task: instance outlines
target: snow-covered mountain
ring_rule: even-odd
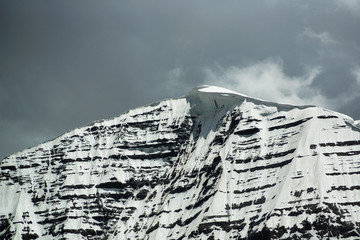
[[[293,106],[267,102],[242,95],[219,87],[203,86],[194,89],[185,96],[177,99],[170,99],[132,110],[113,119],[100,121],[64,134],[55,139],[7,157],[0,164],[0,238],[5,239],[203,239],[229,239],[348,238],[360,239],[360,127],[350,117],[315,106]]]

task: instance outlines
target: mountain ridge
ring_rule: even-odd
[[[210,85],[200,85],[190,90],[187,94],[177,98],[170,98],[173,99],[187,98],[191,103],[192,95],[199,94],[199,90],[204,89],[209,89],[207,93],[227,94],[237,95],[240,96],[240,99],[243,100],[249,99],[251,101],[270,106],[278,106],[282,109],[290,109],[297,108],[302,109],[310,107],[317,107],[322,108],[316,105],[296,105],[283,103],[279,103],[272,101],[265,100],[258,98],[253,97],[243,94],[221,87]],[[117,116],[113,117],[96,120],[84,125],[71,130],[69,130],[39,144],[34,145],[10,154],[9,154],[3,158],[6,158],[12,155],[17,154],[25,150],[31,149],[45,143],[50,142],[70,132],[90,126],[92,126],[98,123],[101,123],[105,121],[109,121],[119,117],[122,115],[127,113],[133,110],[150,106],[154,106],[158,104],[163,101],[169,100],[171,99],[164,99],[162,100],[156,101],[146,105],[133,108],[124,112]],[[348,120],[348,123],[352,125],[360,130],[360,120],[355,120],[351,117],[345,114],[335,111],[328,109],[324,108],[328,111],[341,116]]]

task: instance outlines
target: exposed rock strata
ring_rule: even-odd
[[[193,90],[185,97],[169,100],[132,110],[113,119],[100,121],[64,134],[56,139],[7,157],[0,164],[0,238],[7,239],[63,239],[67,238],[90,239],[197,239],[319,238],[360,238],[360,131],[349,117],[320,108],[311,106],[297,107],[266,102],[216,88],[201,87]]]

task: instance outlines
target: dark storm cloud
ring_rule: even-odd
[[[360,101],[360,81],[355,73],[360,67],[360,33],[358,29],[360,21],[360,6],[354,1],[288,1],[276,0],[250,1],[138,1],[0,1],[0,125],[0,158],[6,155],[49,139],[67,131],[98,119],[113,117],[131,108],[166,98],[183,95],[194,86],[206,83],[237,87],[247,85],[238,91],[249,94],[253,88],[272,80],[275,86],[287,85],[292,91],[275,89],[266,95],[277,100],[282,98],[302,102],[311,101],[350,115],[355,118],[360,118],[360,112],[356,103]],[[264,72],[260,81],[255,78]],[[237,79],[247,75],[250,79]],[[214,75],[220,80],[213,80]]]

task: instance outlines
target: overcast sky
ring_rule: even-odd
[[[20,1],[0,0],[0,160],[7,155],[53,138],[65,132],[100,119],[114,117],[129,109],[167,98],[181,96],[197,85],[210,84],[221,86],[252,96],[284,103],[301,104],[314,104],[344,113],[360,120],[360,0],[305,0],[211,1],[174,1],[170,0],[156,1],[113,1],[69,0],[55,1],[44,0]]]

